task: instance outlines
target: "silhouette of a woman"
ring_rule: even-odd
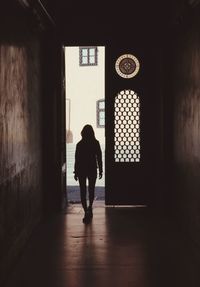
[[[99,142],[95,137],[95,134],[92,125],[85,125],[81,132],[82,140],[79,141],[76,146],[75,156],[74,175],[75,180],[79,180],[81,200],[82,206],[84,210],[85,214],[83,221],[84,222],[92,218],[93,214],[92,211],[92,207],[94,199],[95,185],[97,177],[97,169],[99,169],[99,179],[103,178],[102,177],[102,154]],[[86,195],[87,193],[86,180],[88,180],[89,204],[87,208],[87,200]]]

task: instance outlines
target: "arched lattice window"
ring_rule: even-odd
[[[115,162],[140,162],[140,100],[138,96],[134,91],[130,90],[123,90],[115,97],[114,110],[114,153]]]

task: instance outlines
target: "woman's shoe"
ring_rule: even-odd
[[[88,207],[88,211],[87,209],[88,213],[88,215],[91,220],[93,218],[93,214],[92,207]]]
[[[85,216],[83,218],[83,223],[89,223],[90,219],[89,212],[87,212],[89,211],[85,212]]]

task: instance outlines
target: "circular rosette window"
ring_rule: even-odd
[[[115,64],[115,68],[118,74],[119,75],[124,78],[131,78],[135,76],[139,71],[140,67],[140,64],[138,60],[134,55],[130,54],[123,54],[125,55],[121,55],[117,60]]]

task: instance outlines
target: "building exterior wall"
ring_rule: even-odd
[[[97,101],[105,98],[105,86],[104,82],[105,74],[104,67],[105,47],[98,47],[98,62],[97,66],[79,66],[79,47],[65,47],[66,73],[66,100],[70,99],[70,115],[67,107],[66,114],[66,127],[69,127],[69,116],[70,118],[70,129],[72,133],[73,137],[73,143],[77,143],[81,138],[80,132],[85,124],[91,124],[94,129],[96,137],[103,145],[105,141],[104,134],[104,128],[97,127],[97,113],[96,109],[97,105]],[[68,102],[66,102],[66,106],[68,107]]]

